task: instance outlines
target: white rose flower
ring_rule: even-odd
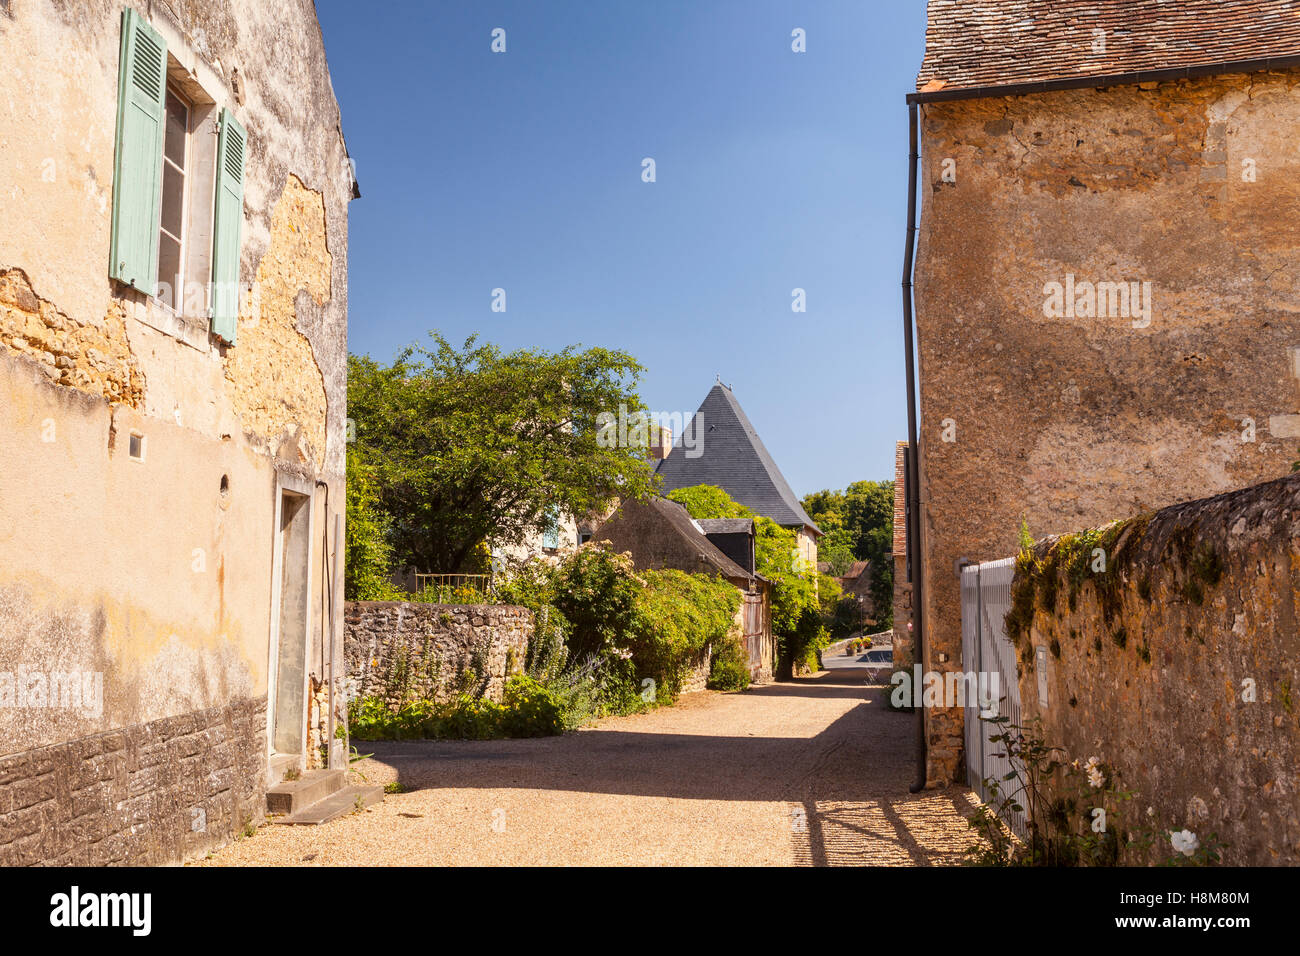
[[[1200,845],[1197,836],[1191,831],[1185,829],[1181,831],[1170,831],[1170,838],[1173,849],[1177,852],[1189,857],[1193,855]]]
[[[1104,783],[1104,778],[1098,758],[1094,756],[1089,758],[1086,763],[1085,768],[1089,783],[1094,788],[1101,788]]]

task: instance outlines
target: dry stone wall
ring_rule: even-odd
[[[379,697],[394,705],[414,699],[448,700],[463,692],[475,693],[500,702],[508,676],[522,672],[533,627],[533,614],[525,608],[502,605],[453,605],[370,601],[346,603],[344,652],[353,696]]]
[[[1093,755],[1119,769],[1143,812],[1150,805],[1157,820],[1226,842],[1224,863],[1296,865],[1300,860],[1300,481],[1299,475],[1223,495],[1186,503],[1089,532],[1039,542],[1032,567],[1020,558],[1007,630],[1017,646],[1023,720],[1041,716],[1044,739],[1082,761]]]

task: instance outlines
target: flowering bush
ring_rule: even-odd
[[[1144,819],[1127,809],[1137,794],[1123,787],[1118,770],[1092,755],[1084,761],[1068,760],[1063,749],[1045,744],[1037,719],[1026,726],[1012,724],[1007,716],[980,719],[998,731],[987,739],[1004,747],[999,755],[1008,759],[1013,769],[1001,779],[984,779],[988,799],[967,822],[983,836],[981,844],[968,852],[976,865],[1013,866],[1104,866],[1137,864],[1161,854],[1167,833],[1168,849],[1173,851],[1161,865],[1208,865],[1219,861],[1221,845],[1212,832],[1203,844],[1191,830],[1165,831],[1155,826],[1155,808],[1148,806]],[[1026,831],[1024,840],[1013,834],[1004,821],[1014,813],[1025,815]]]

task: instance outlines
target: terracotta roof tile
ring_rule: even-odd
[[[938,92],[1112,76],[1140,71],[1177,69],[1300,56],[1300,3],[1293,0],[980,0],[929,0],[926,52],[916,85],[919,92]]]

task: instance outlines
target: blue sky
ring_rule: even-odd
[[[906,437],[899,285],[906,213],[907,141],[905,94],[912,90],[924,43],[925,0],[656,0],[382,3],[316,0],[334,83],[363,195],[350,209],[350,349],[385,360],[436,328],[457,344],[472,332],[507,349],[597,345],[628,350],[646,367],[640,394],[652,410],[692,413],[721,374],[798,494],[892,476],[894,440]],[[807,312],[791,312],[791,291],[806,289]],[[505,288],[507,312],[491,311],[492,289]],[[491,52],[492,30],[506,30],[506,53]],[[805,30],[807,53],[791,52],[793,29]],[[655,159],[657,182],[642,182],[644,157]]]

